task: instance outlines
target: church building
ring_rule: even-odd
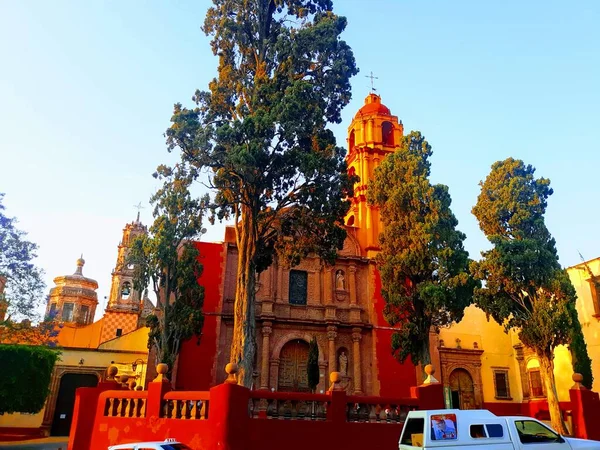
[[[359,176],[360,180],[355,186],[351,207],[345,219],[347,238],[334,266],[323,266],[317,258],[306,258],[298,266],[288,269],[275,260],[272,266],[260,275],[256,297],[257,339],[257,355],[254,388],[278,391],[307,391],[308,342],[316,336],[319,350],[320,383],[316,391],[327,390],[330,371],[341,371],[347,393],[391,397],[406,397],[410,395],[410,387],[420,383],[421,369],[408,360],[402,365],[391,354],[391,338],[393,331],[383,317],[384,300],[381,295],[381,282],[374,259],[379,250],[378,239],[382,226],[377,208],[369,205],[366,199],[367,185],[379,163],[389,154],[397,150],[404,132],[402,122],[371,92],[349,125],[347,163],[350,172]],[[505,333],[502,327],[475,306],[469,306],[461,322],[430,335],[432,363],[437,370],[436,376],[444,386],[446,406],[464,409],[487,408],[499,414],[525,414],[548,418],[539,412],[547,409],[537,356],[521,344],[515,332]],[[183,345],[174,371],[175,388],[185,390],[205,390],[225,380],[223,368],[228,362],[233,329],[233,304],[235,296],[237,253],[234,228],[228,227],[222,243],[197,242],[204,271],[200,281],[205,288],[205,321],[200,343],[193,339]],[[561,346],[555,350],[555,373],[560,401],[568,408],[572,369],[568,348]]]
[[[368,205],[366,198],[367,181],[373,176],[373,171],[386,155],[398,149],[403,130],[402,124],[381,101],[378,95],[372,93],[365,99],[365,104],[355,115],[349,127],[347,163],[350,171],[360,176],[346,221],[347,238],[334,266],[323,266],[318,258],[306,258],[298,266],[288,269],[275,260],[272,266],[260,275],[257,294],[257,359],[254,388],[280,391],[308,391],[307,375],[308,344],[314,336],[318,341],[321,378],[317,391],[327,390],[330,371],[340,371],[343,378],[342,382],[348,393],[394,397],[410,396],[410,387],[417,384],[417,371],[412,363],[399,364],[390,353],[391,330],[383,318],[384,303],[380,291],[380,281],[373,257],[377,254],[380,225],[377,208]],[[225,375],[222,369],[229,360],[229,348],[233,331],[233,304],[235,296],[237,257],[234,228],[228,227],[223,243],[198,243],[204,270],[201,282],[205,287],[205,321],[200,345],[193,340],[183,344],[177,367],[176,388],[188,390],[204,390],[223,381]]]

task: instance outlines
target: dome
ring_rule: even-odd
[[[355,117],[361,116],[372,115],[391,115],[390,109],[381,103],[381,98],[378,94],[370,93],[365,99],[365,105],[360,108]]]

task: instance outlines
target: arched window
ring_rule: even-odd
[[[349,140],[348,138],[349,146],[349,152],[351,152],[354,150],[355,144],[355,133],[353,129],[350,133]]]
[[[127,281],[123,283],[121,291],[121,298],[123,299],[127,299],[130,297],[131,293],[131,283]]]
[[[393,126],[391,122],[387,121],[386,121],[382,123],[382,139],[383,145],[390,146],[394,146],[394,139]]]

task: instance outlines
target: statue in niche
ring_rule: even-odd
[[[345,353],[345,351],[342,351],[339,357],[339,371],[343,376],[347,375],[348,358],[347,357]]]
[[[345,290],[345,280],[344,271],[340,270],[339,269],[336,273],[336,290]]]

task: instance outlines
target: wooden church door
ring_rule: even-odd
[[[282,349],[280,355],[280,360],[278,382],[278,391],[289,392],[310,392],[308,384],[307,373],[308,355],[309,347],[307,343],[301,340],[295,340],[287,343]]]
[[[470,374],[465,369],[455,369],[450,375],[449,381],[450,387],[452,393],[453,405],[454,408],[465,409],[475,409],[474,383]]]

